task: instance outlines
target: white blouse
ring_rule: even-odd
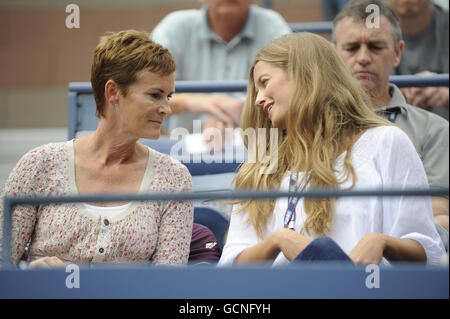
[[[347,255],[368,232],[376,232],[399,238],[409,238],[415,240],[421,244],[426,252],[428,264],[439,264],[441,256],[445,253],[439,236],[435,228],[430,197],[342,197],[337,200],[331,226],[331,233],[327,235],[338,243]],[[355,190],[412,189],[428,189],[428,181],[421,161],[413,145],[405,133],[395,126],[383,126],[367,130],[355,143],[352,149],[351,159],[356,176]],[[239,213],[232,213],[227,240],[218,266],[230,266],[238,255],[244,250],[256,244],[260,241],[253,227],[248,221],[247,211]],[[279,229],[283,228],[284,218],[288,203],[288,198],[278,198],[272,215],[263,234],[265,237]],[[306,214],[304,210],[303,199],[299,199],[296,209],[295,231],[301,231],[306,219]],[[337,158],[334,166],[339,173],[335,176],[341,177],[345,152]],[[281,251],[272,265],[283,265],[290,263]],[[289,174],[281,180],[280,191],[289,191]],[[340,189],[348,189],[351,184],[349,180],[340,185]],[[385,265],[390,264],[384,257],[380,264]],[[303,176],[299,173],[299,179]]]

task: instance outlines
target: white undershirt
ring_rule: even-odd
[[[121,213],[127,209],[131,204],[133,202],[130,202],[123,205],[117,206],[108,207],[91,205],[86,203],[82,203],[85,208],[90,212],[97,215],[102,216],[109,217],[113,217]]]

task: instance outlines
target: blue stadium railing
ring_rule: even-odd
[[[55,197],[38,197],[28,198],[8,197],[4,199],[2,266],[0,270],[0,298],[161,298],[172,299],[201,298],[206,299],[229,298],[271,298],[275,299],[322,298],[429,298],[449,299],[449,267],[419,265],[414,263],[394,264],[390,267],[379,267],[379,284],[375,287],[367,283],[374,268],[345,266],[340,264],[292,265],[288,267],[276,268],[265,265],[219,268],[208,266],[193,266],[169,268],[146,265],[123,266],[79,265],[80,288],[71,288],[67,287],[68,269],[22,271],[11,265],[11,212],[14,205],[25,204],[31,205],[56,203],[124,201],[137,200],[185,200],[212,199],[272,198],[292,196],[312,198],[354,196],[437,196],[448,195],[448,190],[410,190],[395,191],[329,191],[325,190],[302,192],[236,192],[207,194],[189,193],[168,194],[162,193],[132,195],[128,194]]]
[[[332,21],[319,21],[315,22],[308,22],[288,23],[291,28],[293,32],[304,32],[319,33],[323,33],[323,34],[332,32],[333,25]]]
[[[247,87],[247,81],[177,81],[175,85],[175,91],[179,93],[186,92],[202,92],[206,93],[217,92],[239,92],[246,91]],[[68,111],[68,139],[74,138],[77,131],[78,119],[79,95],[92,94],[92,88],[90,82],[73,82],[69,84]],[[420,76],[412,75],[390,76],[390,82],[397,85],[399,87],[416,87],[439,86],[449,86],[449,74],[438,74],[433,76]],[[96,115],[93,114],[90,116],[94,117]]]
[[[95,116],[95,102],[92,95],[92,88],[90,82],[73,82],[69,84],[68,103],[68,140],[73,139],[78,131],[87,130],[95,130],[98,120]],[[192,156],[187,160],[179,159],[186,165],[192,176],[226,173],[231,173],[236,171],[245,155],[227,158],[225,152],[216,154],[211,162],[205,162],[203,159],[199,162],[191,160]],[[176,81],[175,86],[176,92],[202,92],[206,93],[219,92],[233,92],[246,91],[247,87],[247,81]],[[399,87],[449,86],[449,74],[438,74],[433,76],[418,76],[414,75],[390,76],[390,82],[395,84]],[[159,140],[146,140],[142,142],[147,145],[163,153],[169,153],[178,140],[173,140],[166,136],[162,136]],[[230,153],[237,154],[242,151],[237,149]]]
[[[259,266],[244,266],[233,268],[218,269],[206,266],[186,267],[123,267],[79,268],[80,288],[67,287],[67,280],[76,272],[66,269],[21,271],[14,269],[0,270],[0,299],[167,299],[189,299],[189,304],[199,304],[199,299],[215,300],[219,303],[232,299],[237,303],[251,302],[257,299],[443,299],[449,299],[449,275],[448,268],[407,265],[400,267],[383,268],[379,270],[379,286],[372,288],[366,284],[376,272],[370,268],[358,267],[353,269],[344,266],[327,264],[310,266],[295,266],[279,268]],[[271,313],[279,313],[270,300],[260,301],[272,305]],[[177,311],[171,318],[182,318]],[[163,313],[168,314],[174,309],[166,308]],[[194,315],[185,318],[208,318]],[[214,315],[216,309],[210,318],[224,318]],[[266,318],[276,318],[271,315]]]

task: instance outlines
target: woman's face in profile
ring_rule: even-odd
[[[262,61],[256,63],[254,70],[254,78],[257,95],[255,103],[257,107],[261,107],[264,113],[268,116],[274,128],[286,129],[285,120],[289,106],[290,95],[292,91],[291,86],[291,82],[286,71],[272,64]]]
[[[131,135],[141,138],[155,139],[159,138],[162,125],[165,119],[171,112],[169,102],[174,90],[174,74],[166,75],[160,75],[144,69],[138,72],[134,83],[129,86],[127,94],[122,96],[120,115],[121,128]]]

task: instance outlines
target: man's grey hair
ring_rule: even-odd
[[[337,26],[339,22],[345,18],[349,17],[355,20],[365,20],[370,15],[374,13],[370,11],[366,13],[366,8],[370,5],[374,5],[378,6],[379,10],[380,16],[385,16],[389,21],[391,25],[394,38],[394,43],[396,50],[399,42],[402,40],[402,33],[398,16],[390,4],[382,0],[350,0],[338,14],[333,21],[332,40],[336,44],[336,36],[335,31]]]

